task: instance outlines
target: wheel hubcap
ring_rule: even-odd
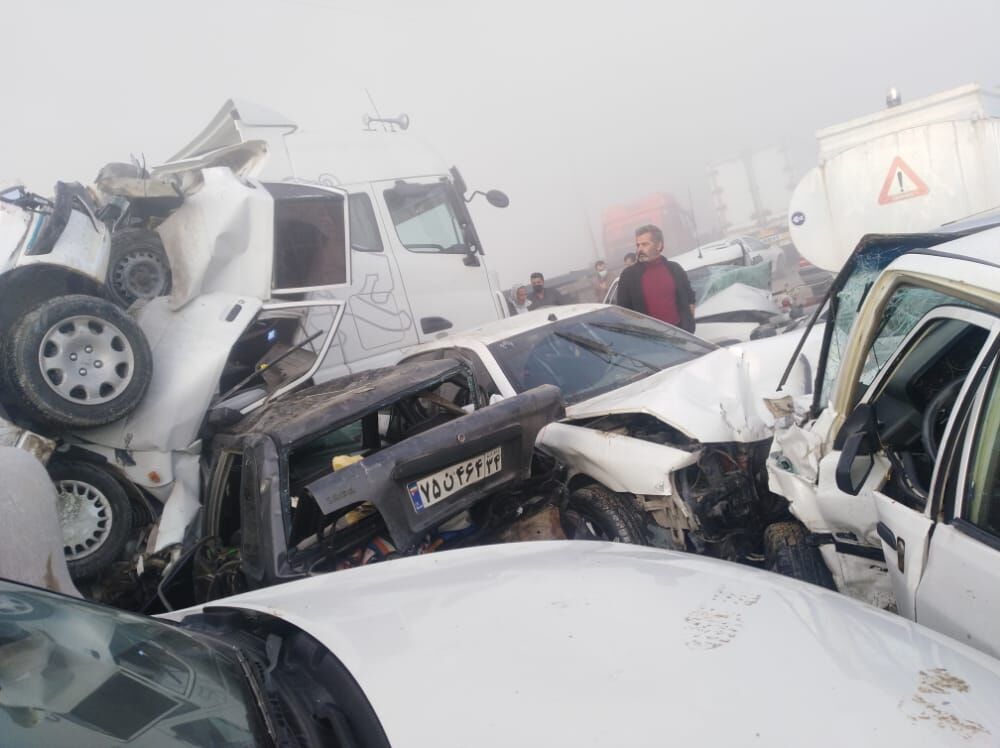
[[[112,272],[112,280],[119,293],[131,302],[140,299],[152,299],[166,292],[166,272],[161,260],[153,253],[140,251],[123,256],[115,265]]]
[[[95,405],[108,402],[119,396],[131,382],[134,366],[133,350],[123,333],[117,327],[98,317],[82,315],[64,319],[51,328],[44,336],[39,349],[39,364],[44,380],[53,391],[66,400],[82,405]]]
[[[68,561],[78,560],[94,553],[106,542],[113,524],[113,515],[108,501],[105,495],[90,484],[75,480],[60,480],[55,483],[58,494],[58,513],[63,535],[65,556]]]

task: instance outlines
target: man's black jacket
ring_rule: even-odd
[[[680,318],[680,328],[693,333],[695,329],[695,323],[690,307],[695,304],[695,296],[686,272],[679,264],[660,256],[655,260],[637,263],[624,269],[620,276],[617,291],[617,305],[645,314],[647,311],[642,289],[642,278],[647,269],[657,262],[665,262],[673,278],[676,292],[676,303]]]

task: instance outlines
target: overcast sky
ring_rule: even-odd
[[[505,189],[513,202],[503,211],[477,200],[475,213],[491,262],[507,285],[538,269],[551,274],[590,263],[603,207],[670,190],[685,202],[690,188],[702,223],[711,221],[705,166],[748,149],[780,144],[789,148],[797,174],[814,165],[816,129],[882,108],[887,87],[895,84],[907,100],[969,82],[1000,84],[999,1],[991,0],[847,0],[826,4],[796,0],[739,0],[574,2],[453,0],[173,0],[156,3],[134,0],[39,0],[5,4],[0,37],[4,58],[1,180],[22,179],[34,190],[48,194],[55,179],[90,181],[100,165],[142,152],[154,164],[188,141],[230,96],[243,96],[286,114],[307,128],[359,128],[360,116],[371,109],[363,90],[370,90],[383,114],[406,111],[414,131],[460,167],[471,187]]]

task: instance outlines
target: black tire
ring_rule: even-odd
[[[643,518],[630,497],[617,494],[598,484],[592,484],[576,489],[570,493],[563,515],[564,530],[569,538],[601,540],[641,545],[648,545]]]
[[[832,576],[818,548],[808,542],[809,531],[799,522],[780,522],[768,526],[764,533],[765,566],[770,571],[830,589],[836,589]]]
[[[69,295],[47,300],[17,321],[11,331],[4,360],[5,378],[18,406],[31,421],[58,428],[88,428],[103,425],[122,418],[137,407],[149,386],[152,374],[152,357],[146,337],[135,321],[116,305],[93,296]],[[86,380],[78,376],[79,371],[91,378]]]
[[[127,543],[132,530],[132,509],[127,494],[116,478],[103,468],[86,462],[68,461],[53,461],[49,467],[49,474],[56,487],[58,498],[58,514],[64,534],[66,559],[70,574],[76,580],[91,578],[106,568],[120,557]]]
[[[140,229],[123,229],[112,234],[110,256],[106,280],[107,292],[112,301],[126,309],[139,299],[149,299],[169,294],[172,280],[169,260],[159,236],[155,231]]]

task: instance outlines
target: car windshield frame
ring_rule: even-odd
[[[549,383],[559,386],[568,405],[575,404],[623,387],[716,350],[717,346],[675,327],[638,313],[615,306],[607,306],[600,309],[559,319],[489,344],[488,349],[514,391],[520,393],[540,384]],[[595,381],[587,377],[596,371],[601,373]],[[551,368],[562,363],[563,369]]]
[[[74,739],[82,743],[142,740],[144,745],[177,746],[214,743],[270,745],[274,739],[267,712],[242,652],[232,645],[165,622],[0,578],[0,652],[7,650],[7,662],[22,666],[8,683],[0,673],[0,731],[14,744],[58,745]],[[122,711],[120,701],[123,694],[129,693],[129,709]]]

